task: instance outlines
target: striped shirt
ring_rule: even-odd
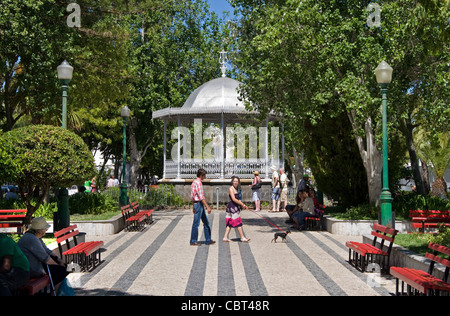
[[[191,200],[195,202],[201,201],[201,200],[205,199],[203,191],[203,188],[201,179],[197,177],[192,183],[191,186]]]

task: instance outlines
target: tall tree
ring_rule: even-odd
[[[150,174],[162,174],[162,165],[153,162],[162,160],[163,130],[162,121],[152,119],[151,113],[155,110],[167,107],[181,107],[193,90],[203,83],[217,77],[220,71],[218,62],[219,52],[222,48],[222,32],[217,15],[209,11],[205,0],[194,0],[192,1],[173,1],[156,10],[150,11],[133,17],[133,30],[131,59],[134,80],[131,81],[133,88],[129,103],[132,113],[129,130],[130,138],[130,161],[131,169],[130,182],[134,187],[137,183],[139,169],[147,164]]]
[[[412,17],[416,4],[406,1],[382,1],[381,27],[371,25],[368,21],[370,13],[367,9],[369,1],[326,1],[274,0],[268,1],[236,0],[232,2],[238,8],[241,18],[237,26],[239,46],[237,65],[242,72],[245,83],[242,94],[262,111],[275,111],[298,122],[298,126],[303,126],[306,120],[314,125],[325,117],[337,118],[344,114],[348,117],[366,173],[370,203],[378,204],[381,190],[381,170],[382,166],[380,146],[381,134],[380,92],[373,71],[381,60],[385,60],[396,69],[399,63],[400,78],[394,69],[394,80],[390,87],[389,125],[397,129],[397,123],[405,112],[404,108],[395,104],[400,95],[410,91],[414,83],[411,79],[402,81],[403,58],[408,54],[414,56],[414,48],[408,45],[408,41],[420,42],[421,38],[417,29],[404,27],[406,22]],[[439,25],[445,26],[441,15],[436,13],[432,18],[441,21],[427,26],[439,37]],[[395,138],[390,138],[390,147],[406,146]],[[444,93],[442,89],[432,95],[441,101]],[[430,65],[430,61],[418,57],[413,60]],[[445,48],[438,45],[433,48],[439,53]],[[436,76],[445,76],[441,69]],[[429,108],[436,109],[433,103],[429,103]],[[415,76],[414,80],[421,81],[420,77]]]

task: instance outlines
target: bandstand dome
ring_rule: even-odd
[[[232,78],[226,77],[224,60],[221,56],[222,70],[222,77],[213,79],[203,84],[193,91],[182,107],[170,107],[154,111],[151,118],[164,120],[163,180],[172,179],[179,181],[183,181],[187,179],[195,179],[198,168],[204,168],[208,173],[208,179],[228,179],[233,175],[238,175],[242,178],[253,178],[253,171],[257,170],[268,180],[270,165],[279,166],[284,160],[284,138],[282,138],[282,157],[281,162],[278,155],[278,141],[270,144],[271,152],[269,156],[269,119],[276,119],[276,115],[266,115],[264,121],[257,120],[258,110],[247,110],[238,90],[244,84]],[[203,148],[202,144],[203,130],[200,134],[200,142],[195,136],[191,137],[189,129],[185,128],[194,122],[194,135],[195,133],[195,125],[200,119],[205,123],[220,123],[220,128],[214,142],[214,156],[210,157]],[[252,146],[253,153],[252,157],[236,157],[233,143],[236,136],[237,152],[243,147],[243,153],[250,151],[250,133],[249,142],[247,146],[244,138],[238,139],[237,133],[228,135],[228,126],[232,131],[234,123],[242,123],[246,126],[253,125],[245,131],[255,131],[252,144],[260,144]],[[172,138],[177,136],[177,141],[170,151],[171,157],[167,157],[167,122],[177,122],[178,129],[171,132]],[[259,141],[256,140],[256,130],[259,136]],[[194,151],[192,156],[192,146]],[[200,148],[196,148],[200,144]]]
[[[183,120],[189,119],[193,120],[193,115],[206,119],[220,120],[219,114],[225,114],[226,118],[232,117],[238,115],[258,114],[258,111],[249,111],[245,109],[244,102],[240,99],[238,90],[242,83],[234,79],[226,77],[219,77],[203,84],[192,93],[181,108],[167,108],[159,110],[153,112],[153,119],[160,119],[176,120],[181,116]]]

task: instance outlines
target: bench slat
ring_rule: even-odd
[[[384,235],[374,231],[372,231],[371,234],[376,237],[383,239],[387,241],[392,242],[394,241],[395,237],[390,237],[386,235]]]
[[[425,294],[429,289],[434,289],[444,291],[450,291],[450,285],[427,273],[421,270],[417,270],[408,268],[395,267],[391,267],[390,272],[393,276],[401,280]]]
[[[0,228],[4,228],[17,227],[21,227],[24,225],[20,222],[0,222]]]
[[[57,237],[61,236],[62,235],[67,233],[68,232],[77,228],[77,225],[72,225],[70,226],[65,228],[61,230],[54,232],[54,236]]]
[[[388,234],[392,236],[394,236],[399,232],[393,228],[387,227],[377,223],[374,223],[373,228],[373,230],[378,231],[380,231],[384,233]]]
[[[71,232],[67,234],[66,234],[61,237],[57,238],[57,243],[61,243],[61,242],[66,240],[70,238],[78,235],[79,233],[80,232],[76,230]]]
[[[438,251],[442,253],[446,254],[450,256],[450,248],[448,247],[443,246],[435,243],[429,243],[428,247],[433,250]]]

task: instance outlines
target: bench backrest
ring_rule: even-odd
[[[373,227],[373,231],[371,233],[374,237],[373,242],[373,246],[376,246],[377,237],[378,238],[382,239],[380,243],[380,249],[383,249],[384,243],[386,240],[390,243],[388,247],[388,253],[390,254],[395,237],[398,232],[399,231],[392,228],[375,223]]]
[[[430,274],[432,274],[434,267],[435,263],[437,262],[445,266],[445,270],[443,280],[446,283],[448,278],[450,269],[450,248],[437,244],[433,243],[429,243],[428,247],[432,250],[433,250],[433,254],[426,252],[425,257],[431,260],[431,261],[428,272]],[[447,259],[438,256],[439,253],[446,255],[447,255]]]
[[[417,217],[436,218],[449,218],[450,216],[450,211],[448,210],[411,210],[409,211],[409,215],[412,219],[412,217]]]
[[[77,225],[75,224],[58,231],[54,232],[54,236],[58,239],[56,239],[61,256],[62,258],[63,251],[61,243],[65,241],[67,246],[67,250],[71,248],[69,239],[73,237],[74,245],[78,244],[76,237],[79,233],[77,229]]]
[[[28,211],[25,209],[9,209],[5,210],[0,210],[0,214],[4,214],[19,213],[25,213]]]

